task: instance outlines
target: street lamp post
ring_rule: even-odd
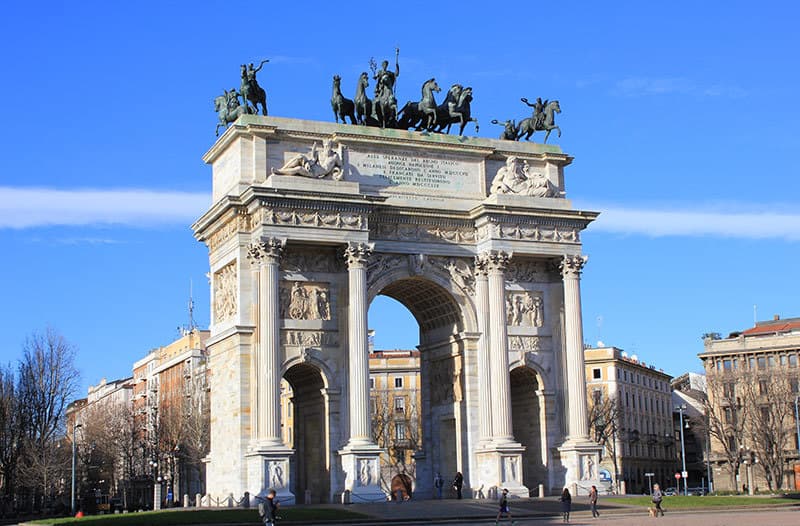
[[[148,463],[151,467],[153,474],[154,489],[153,494],[153,510],[161,510],[161,491],[162,493],[161,483],[162,479],[158,474],[158,464],[156,460],[152,460]]]
[[[679,411],[680,419],[680,432],[681,446],[682,468],[682,475],[684,486],[684,496],[688,495],[688,486],[687,477],[688,473],[686,470],[685,447],[684,436],[684,423],[683,416],[687,406],[683,404],[675,408]]]
[[[71,514],[73,517],[76,513],[76,495],[75,491],[76,481],[76,430],[83,426],[75,421],[73,423],[72,448],[71,483]]]

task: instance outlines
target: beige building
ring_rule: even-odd
[[[584,349],[591,429],[596,440],[604,446],[599,471],[601,482],[625,482],[626,493],[639,492],[649,487],[650,480],[645,473],[653,473],[652,481],[666,487],[674,484],[673,476],[676,469],[680,470],[677,461],[672,415],[673,411],[670,383],[671,376],[615,347],[603,347]]]
[[[761,490],[800,489],[800,466],[798,462],[798,439],[796,431],[795,407],[800,393],[800,317],[782,320],[776,315],[773,320],[758,322],[751,328],[722,338],[717,334],[709,334],[704,338],[705,349],[699,356],[705,366],[709,404],[709,429],[711,437],[711,459],[714,463],[715,489],[753,492]]]

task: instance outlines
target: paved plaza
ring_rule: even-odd
[[[781,526],[800,524],[800,507],[735,510],[691,510],[672,511],[667,508],[666,516],[657,518],[649,517],[645,507],[600,503],[599,508],[601,515],[598,519],[592,519],[586,499],[577,498],[573,503],[570,524],[575,525],[605,524],[626,525],[669,525],[736,526],[740,525]],[[351,505],[347,509],[382,518],[373,522],[364,521],[361,525],[389,525],[406,526],[427,524],[456,525],[464,524],[483,525],[493,525],[496,508],[494,503],[484,501],[466,500],[461,501],[451,500],[436,501],[414,501],[401,504],[387,503]],[[563,524],[560,515],[560,503],[554,498],[511,501],[511,508],[515,525],[548,525]],[[500,524],[509,524],[507,519]]]

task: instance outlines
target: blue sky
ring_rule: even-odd
[[[210,202],[210,170],[199,158],[213,144],[216,119],[211,100],[225,88],[239,87],[239,63],[271,59],[259,75],[272,115],[330,121],[330,77],[340,73],[345,96],[352,97],[359,72],[367,70],[370,57],[392,59],[394,46],[400,46],[399,100],[416,99],[422,82],[434,75],[443,87],[457,82],[474,87],[473,113],[481,122],[480,136],[495,137],[502,131],[489,121],[529,116],[519,97],[560,99],[561,147],[576,159],[566,172],[567,193],[576,206],[604,213],[583,235],[584,251],[590,256],[582,284],[586,342],[619,346],[674,375],[699,368],[702,332],[727,332],[752,326],[755,304],[759,319],[800,315],[796,272],[800,232],[799,192],[800,110],[797,60],[799,7],[789,2],[558,2],[453,3],[255,2],[248,4],[197,2],[83,2],[10,3],[0,20],[5,125],[0,128],[0,246],[1,334],[0,361],[16,361],[26,335],[52,325],[77,346],[83,385],[130,374],[130,364],[154,347],[170,342],[187,319],[186,304],[192,282],[199,324],[208,325],[207,250],[193,239],[189,226]],[[369,316],[380,348],[416,345],[415,331],[398,322],[390,301]]]

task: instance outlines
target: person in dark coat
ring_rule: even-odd
[[[571,495],[567,487],[565,487],[560,497],[562,517],[564,523],[568,523],[571,509]]]
[[[461,472],[457,472],[454,479],[453,483],[453,487],[456,491],[457,499],[462,499],[463,476]]]

